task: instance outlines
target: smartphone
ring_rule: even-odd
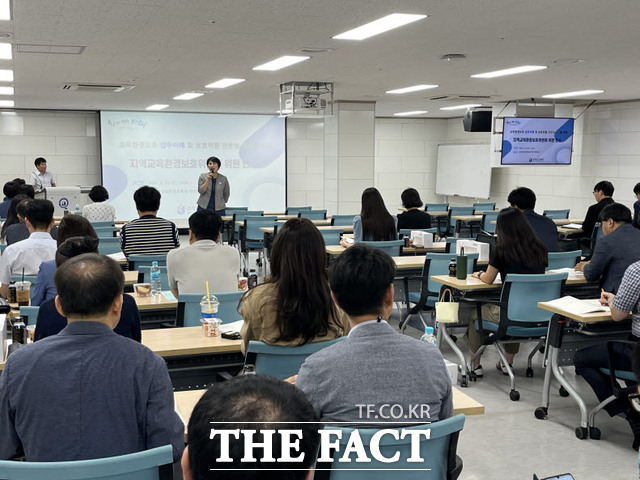
[[[231,340],[236,340],[241,339],[241,336],[239,332],[235,332],[229,331],[231,332],[223,332],[220,337]]]

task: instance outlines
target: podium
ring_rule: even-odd
[[[82,208],[84,204],[81,189],[78,185],[73,187],[48,187],[44,189],[44,198],[51,201],[54,206],[54,216],[63,216],[65,210],[73,212],[76,204]]]

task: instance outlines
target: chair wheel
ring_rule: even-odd
[[[538,407],[534,412],[535,418],[543,420],[547,418],[548,411],[548,407]]]
[[[576,427],[575,432],[576,437],[579,439],[584,439],[588,438],[588,429],[585,427]]]
[[[599,428],[597,427],[589,427],[589,437],[594,440],[599,440],[601,437],[601,432]]]
[[[533,377],[533,369],[530,367],[529,366],[526,370],[526,377]]]
[[[513,401],[517,401],[520,399],[520,395],[518,391],[516,390],[511,390],[509,394],[511,400]]]
[[[559,389],[559,395],[562,397],[567,397],[569,396],[569,392],[564,388],[566,387],[561,386]]]
[[[468,387],[468,380],[467,376],[463,376],[461,379],[460,384],[461,387]]]

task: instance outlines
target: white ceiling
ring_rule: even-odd
[[[640,99],[640,0],[395,0],[392,5],[388,0],[21,0],[12,0],[13,21],[0,22],[0,39],[13,42],[13,60],[0,62],[0,68],[14,68],[16,108],[107,110],[141,110],[153,103],[171,104],[165,111],[271,113],[278,111],[278,84],[294,80],[335,82],[336,100],[375,100],[378,117],[408,110],[429,110],[428,117],[452,117],[463,113],[440,111],[438,107],[467,102],[430,100],[434,97],[452,95],[491,95],[491,99],[478,102],[487,105],[522,99],[539,99],[544,94],[587,89],[603,89],[606,93],[592,97],[600,101]],[[330,37],[393,12],[428,14],[429,18],[360,42],[334,40]],[[253,67],[283,55],[294,55],[309,47],[329,48],[329,52],[310,54],[312,59],[277,72],[252,71]],[[189,101],[171,100],[178,94],[196,90],[223,77],[247,78],[244,83]],[[548,65],[548,70],[490,80],[472,79],[469,75],[521,65]],[[61,90],[68,83],[129,84],[136,88],[119,93],[84,93]],[[27,45],[84,46],[81,54],[20,53]],[[387,95],[384,91],[417,84],[439,84],[437,89],[402,95]],[[439,58],[452,53],[465,54],[465,60],[447,61]]]

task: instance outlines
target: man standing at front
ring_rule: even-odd
[[[330,273],[330,285],[334,301],[349,315],[351,330],[347,338],[310,356],[302,366],[297,377],[296,386],[304,392],[319,413],[323,422],[352,422],[357,425],[361,422],[417,421],[432,422],[452,416],[452,386],[440,351],[434,346],[398,333],[387,322],[393,307],[395,266],[391,257],[377,249],[362,245],[354,245],[339,256],[332,266]]]
[[[173,446],[174,461],[179,458],[184,448],[184,425],[175,412],[172,387],[164,360],[146,347],[113,331],[119,320],[123,301],[124,275],[116,262],[106,256],[90,253],[73,258],[61,265],[54,278],[58,293],[55,301],[58,312],[67,318],[68,324],[61,332],[15,351],[8,359],[0,378],[0,458],[9,459],[24,453],[27,460],[36,462],[81,460],[122,455],[169,444]]]

